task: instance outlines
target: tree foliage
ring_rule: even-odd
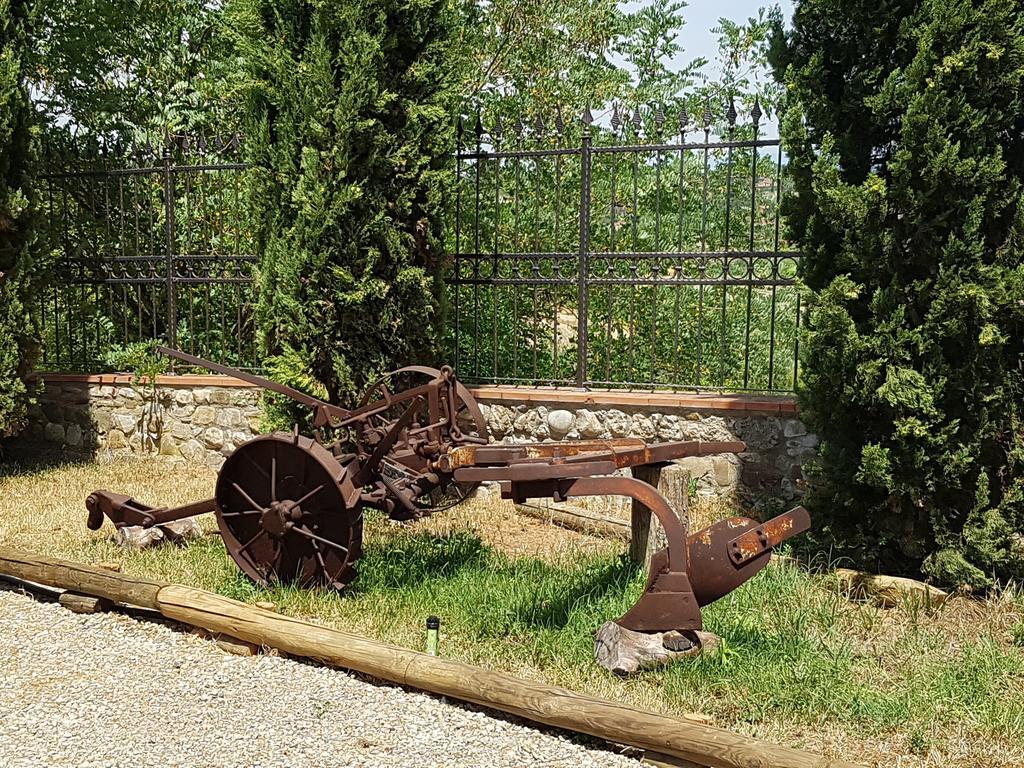
[[[0,436],[19,425],[23,416],[27,393],[24,381],[34,362],[36,342],[32,321],[27,310],[35,277],[30,251],[32,227],[31,182],[31,111],[26,84],[27,54],[29,47],[29,3],[21,0],[0,0]]]
[[[817,295],[805,343],[802,402],[807,419],[822,438],[820,472],[813,478],[809,501],[820,526],[846,553],[880,568],[920,569],[943,583],[984,586],[996,579],[1024,576],[1024,168],[1024,10],[1014,0],[888,0],[882,3],[803,0],[797,7],[792,32],[776,35],[773,60],[791,98],[784,128],[796,191],[787,203],[793,234],[804,250],[804,278]]]
[[[247,73],[246,133],[251,170],[250,196],[259,256],[259,331],[269,366],[283,380],[319,390],[336,401],[349,402],[371,378],[395,366],[424,358],[434,340],[435,306],[441,271],[440,227],[445,187],[454,177],[450,162],[458,78],[456,56],[461,15],[452,0],[340,0],[273,2],[266,0],[241,0],[231,11]]]

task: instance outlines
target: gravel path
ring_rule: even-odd
[[[454,767],[599,766],[638,768],[638,761],[605,750],[583,746],[558,733],[537,730],[400,688],[371,684],[340,671],[271,656],[238,657],[227,654],[210,642],[163,625],[116,614],[75,615],[54,603],[44,603],[0,585],[0,765],[8,768],[122,766],[126,768],[193,766],[241,767],[366,766]]]

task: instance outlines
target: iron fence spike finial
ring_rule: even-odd
[[[474,131],[478,141],[484,133],[484,128],[483,126],[481,114],[479,110],[477,110]]]
[[[613,129],[613,131],[617,131],[621,123],[619,111],[619,107],[618,103],[613,103],[613,110],[610,123]]]
[[[457,133],[457,137],[460,141],[462,139],[464,132],[464,122],[463,117],[461,114],[458,116],[456,128]]]
[[[679,114],[678,120],[679,132],[681,134],[685,134],[690,120],[686,107],[683,105]]]
[[[205,154],[207,150],[207,145],[206,138],[204,133],[200,133],[198,140],[198,149],[200,153]]]
[[[585,107],[585,108],[582,114],[581,119],[584,125],[588,127],[593,123],[594,119],[589,105]]]
[[[517,137],[521,137],[524,131],[525,127],[521,117],[517,116],[513,126],[513,129],[517,136]]]
[[[713,116],[710,105],[710,99],[706,103],[705,108],[703,114],[703,128],[708,129],[713,121]]]
[[[665,123],[666,118],[663,105],[659,102],[655,108],[654,115],[654,121],[658,132],[660,133]]]
[[[754,127],[756,128],[758,125],[763,113],[762,112],[759,102],[759,97],[755,95],[755,101],[753,107],[751,111],[751,116]]]
[[[500,115],[496,116],[494,126],[491,132],[492,137],[497,141],[501,140],[503,133],[503,127]]]
[[[730,126],[731,127],[735,125],[737,117],[737,113],[733,97],[730,97],[729,104],[726,115],[727,120]]]
[[[560,106],[556,106],[555,123],[556,130],[559,135],[563,134],[565,130],[565,126],[561,108]]]
[[[639,132],[642,126],[642,118],[640,113],[639,106],[637,106],[634,111],[632,118],[632,123],[637,132]]]

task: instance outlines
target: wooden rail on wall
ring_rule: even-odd
[[[392,646],[261,609],[199,589],[138,579],[104,570],[0,547],[0,573],[24,580],[159,610],[165,617],[262,646],[277,648],[296,656],[314,659],[395,683],[478,704],[541,723],[586,734],[714,768],[856,768],[853,764],[775,745],[683,719],[635,709],[623,704],[583,695],[568,690]]]

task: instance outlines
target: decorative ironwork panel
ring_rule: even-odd
[[[54,278],[43,300],[43,368],[53,371],[96,370],[113,349],[135,342],[159,339],[198,355],[243,368],[256,367],[253,268],[256,259],[245,218],[241,187],[245,165],[235,160],[241,143],[237,135],[212,137],[180,135],[132,147],[86,139],[48,148],[49,172],[43,176],[49,248],[54,259]]]
[[[579,120],[553,119],[486,128],[480,114],[459,124],[454,222],[449,244],[454,253],[454,271],[449,283],[451,315],[449,344],[463,378],[477,382],[652,388],[788,391],[797,383],[801,298],[796,278],[799,256],[783,239],[779,208],[786,176],[779,139],[762,137],[760,104],[755,101],[741,125],[734,104],[723,105],[717,116],[709,103],[695,125],[682,107],[670,116],[661,108],[628,111],[617,104],[599,125],[588,109]]]

